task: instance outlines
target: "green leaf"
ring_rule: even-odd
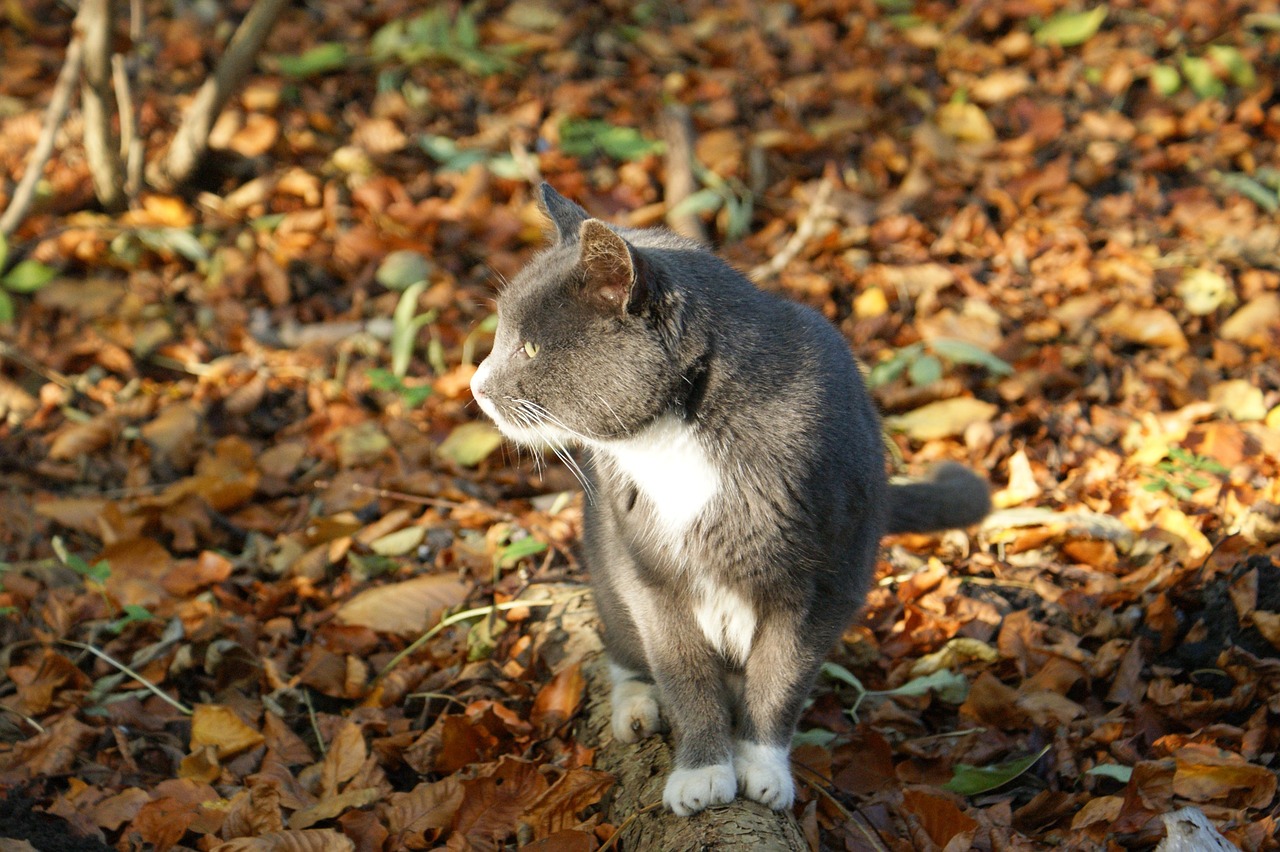
[[[512,542],[500,551],[498,558],[500,568],[510,568],[524,558],[545,552],[548,544],[530,536],[526,536]]]
[[[7,290],[18,293],[30,293],[40,289],[56,276],[57,271],[36,260],[29,259],[20,262],[3,277],[0,281]]]
[[[111,632],[117,634],[122,632],[126,626],[133,623],[151,620],[155,617],[143,607],[135,604],[128,604],[123,607],[123,613],[121,617],[109,623],[106,628]]]
[[[823,662],[821,669],[821,673],[825,676],[832,679],[840,681],[855,688],[860,692],[866,693],[865,687],[861,683],[859,679],[844,667],[836,663],[828,662]]]
[[[1132,776],[1133,768],[1117,764],[1099,764],[1087,770],[1085,774],[1111,778],[1122,783],[1127,784]]]
[[[1188,55],[1180,58],[1180,66],[1182,73],[1193,92],[1202,99],[1220,98],[1226,94],[1226,84],[1218,78],[1214,65],[1208,59]]]
[[[296,56],[282,55],[277,57],[280,70],[285,75],[296,78],[304,78],[324,74],[345,67],[350,58],[346,46],[340,43],[329,42],[320,44]]]
[[[725,202],[725,198],[721,193],[709,188],[703,188],[689,195],[669,211],[669,215],[674,217],[678,216],[697,215],[717,211]]]
[[[1013,367],[1003,360],[978,346],[966,341],[947,338],[940,338],[930,342],[929,347],[933,352],[954,363],[980,366],[997,375],[1012,375]]]
[[[472,467],[480,463],[502,444],[502,434],[495,428],[487,423],[477,421],[462,424],[456,427],[437,449],[438,454],[442,457],[464,467]]]
[[[65,564],[74,571],[87,579],[93,580],[99,583],[105,583],[111,573],[110,566],[106,560],[102,560],[92,565],[77,554],[68,554],[65,559]]]
[[[1036,754],[987,767],[977,767],[961,763],[956,765],[952,779],[943,788],[964,795],[972,796],[995,789],[1013,780],[1031,768],[1052,746],[1046,745]]]
[[[8,256],[9,247],[7,239],[2,232],[0,235],[0,270],[4,269]]]
[[[426,281],[432,272],[432,265],[421,253],[410,250],[402,250],[389,253],[383,260],[375,273],[375,280],[387,289],[403,291],[415,284]]]
[[[941,379],[943,375],[943,367],[941,361],[933,355],[924,354],[912,362],[908,370],[908,376],[912,384],[921,387],[926,386]]]
[[[1051,44],[1067,47],[1076,46],[1086,42],[1095,35],[1107,17],[1107,10],[1105,6],[1099,6],[1085,12],[1062,12],[1055,15],[1041,25],[1035,32],[1035,40],[1041,44]]]
[[[835,732],[820,728],[814,728],[807,731],[794,733],[791,744],[793,748],[802,745],[816,745],[823,748],[828,748],[839,737]]]
[[[634,160],[650,153],[660,152],[664,147],[662,141],[646,139],[636,128],[616,126],[602,120],[566,118],[560,125],[560,148],[566,154],[579,157],[589,157],[601,152],[616,160]]]
[[[1176,93],[1181,87],[1182,79],[1177,69],[1169,65],[1160,64],[1153,67],[1148,71],[1148,76],[1155,90],[1162,96],[1169,97]]]
[[[1207,50],[1209,58],[1225,68],[1234,84],[1242,88],[1252,88],[1257,82],[1256,73],[1252,65],[1236,47],[1227,45],[1210,45]]]
[[[1219,173],[1217,177],[1219,182],[1222,186],[1247,198],[1268,212],[1273,213],[1280,211],[1280,198],[1276,192],[1263,185],[1252,177],[1242,173]]]
[[[8,292],[0,289],[0,325],[8,324],[13,322],[15,318],[15,308],[11,297]]]
[[[962,674],[943,669],[924,676],[915,678],[892,690],[868,692],[869,696],[920,696],[932,691],[943,701],[953,704],[961,704],[967,699],[969,687],[967,679]]]
[[[179,228],[169,227],[167,228],[147,228],[139,229],[135,232],[139,241],[150,248],[178,255],[194,263],[204,262],[210,259],[206,248],[190,230]]]

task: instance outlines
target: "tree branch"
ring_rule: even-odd
[[[204,83],[188,108],[155,182],[162,188],[171,188],[189,178],[207,151],[209,135],[215,121],[233,91],[253,67],[255,58],[288,0],[257,0],[235,32],[213,73]]]
[[[100,203],[109,210],[119,209],[124,203],[122,168],[118,144],[112,126],[112,79],[111,40],[114,6],[113,0],[83,0],[77,19],[84,37],[84,80],[81,91],[85,147],[96,194]]]
[[[9,206],[0,217],[0,235],[7,236],[14,232],[25,216],[34,197],[36,187],[52,154],[57,132],[69,108],[76,81],[79,76],[83,58],[83,46],[79,28],[73,25],[71,39],[68,45],[66,56],[47,109],[41,133],[30,155],[26,169],[12,196]]]
[[[673,215],[673,211],[698,188],[692,165],[695,161],[693,128],[688,108],[680,104],[668,104],[662,111],[662,129],[666,147],[664,185],[664,197],[667,207],[667,225],[679,235],[706,242],[706,232],[701,220],[696,214],[688,213]]]

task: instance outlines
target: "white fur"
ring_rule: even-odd
[[[684,817],[698,812],[710,806],[730,802],[735,798],[737,788],[733,767],[728,764],[718,764],[692,769],[676,769],[669,777],[664,790],[664,802],[676,815]]]
[[[794,783],[789,764],[789,752],[785,747],[764,745],[739,740],[736,747],[734,765],[738,786],[743,795],[778,811],[790,807],[794,800]]]
[[[688,425],[672,414],[660,419],[643,432],[624,440],[593,442],[596,448],[611,457],[621,471],[630,477],[651,503],[657,515],[658,528],[655,532],[665,543],[678,547],[683,533],[716,496],[720,488],[720,475],[713,462]]]
[[[610,668],[613,684],[611,695],[612,717],[612,731],[615,739],[624,743],[634,743],[661,730],[662,724],[655,685],[634,679],[634,673],[611,662]]]
[[[700,598],[695,604],[693,612],[699,626],[710,644],[718,651],[739,664],[745,664],[753,642],[756,625],[756,616],[750,603],[731,589],[716,586],[703,580],[698,591]]]

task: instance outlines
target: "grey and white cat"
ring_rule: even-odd
[[[474,398],[511,441],[532,447],[552,447],[571,465],[570,447],[578,448],[586,494],[584,548],[612,667],[612,735],[630,743],[670,725],[675,734],[675,767],[665,786],[664,803],[683,816],[743,795],[779,810],[795,797],[788,757],[794,727],[822,660],[862,604],[883,533],[962,526],[980,521],[990,505],[983,480],[957,464],[942,465],[926,482],[888,486],[879,418],[844,339],[820,314],[760,290],[703,246],[662,230],[636,230],[606,225],[543,184],[540,199],[556,230],[556,242],[533,258],[499,295],[495,345],[471,382]]]

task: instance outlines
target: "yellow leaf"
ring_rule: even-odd
[[[919,442],[963,434],[966,428],[973,423],[990,421],[996,413],[998,406],[970,397],[958,397],[927,404],[906,414],[888,417],[885,422],[889,428],[905,432],[911,438]]]
[[[437,449],[440,456],[462,466],[476,466],[501,445],[502,437],[496,428],[487,423],[476,421],[458,425]]]
[[[236,754],[258,745],[264,741],[263,735],[247,724],[227,706],[202,704],[195,707],[192,718],[191,747],[193,752],[207,745],[215,746],[220,760]]]

